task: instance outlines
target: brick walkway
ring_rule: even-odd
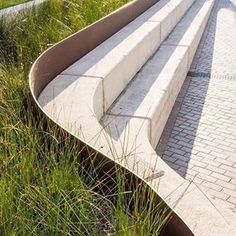
[[[178,97],[159,144],[157,148],[157,153],[177,172],[186,179],[191,179],[202,186],[207,193],[219,202],[223,200],[231,208],[236,209],[236,1],[232,0],[218,0],[213,11],[205,33],[197,52],[189,74]]]

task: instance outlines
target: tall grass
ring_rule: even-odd
[[[92,235],[113,235],[136,236],[158,235],[167,219],[165,211],[160,205],[154,205],[153,196],[144,186],[139,186],[131,198],[131,193],[125,191],[125,173],[119,171],[117,177],[113,182],[112,192],[103,190],[102,184],[98,185],[96,181],[96,169],[88,169],[80,163],[86,157],[81,157],[81,151],[78,141],[63,132],[35,109],[31,101],[27,81],[29,69],[34,61],[45,49],[67,36],[100,18],[128,1],[129,0],[64,0],[51,0],[36,9],[21,13],[15,19],[1,19],[0,26],[0,172],[0,235]],[[154,213],[155,208],[163,209]],[[139,198],[144,194],[146,198]]]

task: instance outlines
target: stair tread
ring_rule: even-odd
[[[181,16],[181,14],[176,14],[176,9],[181,7],[182,11],[186,11],[188,7],[192,4],[193,0],[161,0],[152,7],[145,12],[100,45],[86,55],[81,59],[62,72],[62,74],[73,75],[81,75],[101,77],[105,77],[114,66],[124,59],[125,55],[132,50],[133,46],[137,44],[142,41],[142,37],[148,34],[152,30],[160,23],[164,23],[163,21],[171,14],[173,15],[161,29],[166,31],[161,33],[161,39],[164,40],[167,35],[174,26]]]
[[[185,16],[176,26],[174,30],[167,38],[163,43],[163,44],[170,45],[187,45],[189,38],[194,38],[196,34],[196,28],[200,26],[202,21],[198,21],[197,18],[201,18],[205,16],[208,10],[212,3],[212,0],[197,0],[194,4],[189,10]],[[188,26],[188,32],[185,31]]]
[[[198,0],[193,5],[188,12],[178,24],[153,57],[146,63],[142,69],[126,88],[123,92],[117,99],[108,111],[108,114],[123,115],[151,118],[155,115],[152,107],[159,105],[164,94],[168,92],[167,89],[168,84],[175,75],[178,68],[181,62],[186,56],[188,49],[190,36],[194,33],[195,36],[196,32],[196,24],[199,24],[199,17],[204,17],[206,10],[210,8],[209,2],[213,2],[210,0],[207,1],[203,0]],[[182,47],[182,41],[183,39],[186,43]],[[185,63],[185,69],[187,73],[187,67]]]
[[[170,32],[181,17],[194,0],[161,0],[133,21],[79,60],[60,74],[63,76],[77,76],[77,79],[73,78],[75,85],[85,81],[83,78],[81,81],[80,77],[84,77],[102,79],[103,89],[103,97],[100,97],[104,104],[102,112],[106,111],[125,88],[130,81],[148,60],[158,48],[164,39],[163,32],[166,34]],[[55,89],[57,85],[57,80],[53,80],[46,86]],[[59,110],[66,109],[62,103],[57,104]],[[57,102],[56,96],[55,99],[51,98],[51,103]],[[102,118],[101,111],[96,113],[99,114],[98,119]],[[43,91],[41,95],[50,90],[48,88]],[[43,98],[38,99],[43,105]],[[73,107],[71,109],[76,111],[79,109]],[[65,89],[70,88],[70,86],[65,86]],[[180,7],[184,8],[179,12]],[[70,84],[70,80],[68,80],[68,84]],[[96,81],[91,79],[90,81]]]
[[[62,74],[75,75],[81,75],[101,77],[103,78],[107,76],[113,68],[123,60],[127,54],[131,52],[134,49],[135,45],[139,44],[143,39],[147,35],[154,30],[159,27],[159,22],[147,22],[135,21],[132,22],[93,50],[78,61],[62,72]]]
[[[168,83],[170,78],[174,76],[177,69],[182,58],[186,55],[187,51],[187,47],[175,46],[162,46],[151,60],[146,64],[142,70],[131,82],[117,100],[108,111],[109,114],[122,115],[134,116],[146,118],[152,118],[153,114],[153,107],[156,103],[160,104],[161,100],[165,93],[164,87],[166,86],[162,83]]]

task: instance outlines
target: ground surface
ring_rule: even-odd
[[[207,193],[219,202],[227,203],[227,206],[233,209],[236,209],[236,1],[224,0],[217,0],[204,35],[187,78],[176,102],[157,149],[157,153],[177,172],[186,179],[191,179],[200,184]]]

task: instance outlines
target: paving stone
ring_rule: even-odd
[[[173,153],[173,152],[166,150],[164,152],[167,156],[171,156]]]
[[[174,163],[180,166],[181,167],[188,167],[189,163],[181,160],[178,160]]]
[[[213,160],[208,158],[208,157],[204,158],[201,158],[201,161],[204,163],[208,164],[210,166],[219,167],[221,163],[218,162],[214,160],[213,162]]]
[[[225,174],[225,176],[229,176],[231,178],[236,178],[236,172],[234,172],[226,171]]]
[[[173,157],[167,155],[163,155],[162,158],[164,160],[169,163],[172,163],[176,161],[177,159]]]
[[[227,200],[229,197],[229,195],[225,193],[211,189],[208,189],[207,192],[208,194],[212,195],[212,196],[223,200]]]
[[[222,192],[234,197],[236,197],[236,191],[228,189],[229,188],[223,188]]]
[[[215,160],[215,156],[212,155],[212,153],[208,154],[200,152],[198,152],[197,155],[202,158],[205,159]]]
[[[212,171],[206,169],[198,166],[194,166],[193,170],[198,171],[200,173],[207,174],[205,175],[210,175]]]
[[[207,174],[202,173],[198,173],[198,175],[197,176],[202,179],[202,180],[207,181],[214,183],[216,182],[217,178],[214,177]]]
[[[205,168],[207,169],[217,173],[223,174],[227,171],[226,170],[219,168],[221,167],[217,167],[209,165]]]
[[[218,185],[207,181],[203,181],[202,186],[206,187],[210,189],[217,190],[215,191],[220,191],[224,188]]]
[[[195,159],[190,159],[189,163],[193,164],[192,165],[204,168],[208,167],[207,166],[207,164],[203,162],[199,161]]]
[[[210,175],[218,179],[223,180],[227,182],[230,181],[231,177],[229,177],[225,175],[214,172]]]
[[[236,190],[236,185],[232,183],[220,180],[217,180],[216,183],[217,184],[221,186],[232,190]]]
[[[234,204],[235,206],[236,204],[236,197],[228,197],[230,198],[226,201],[230,201],[229,202]]]
[[[232,166],[222,164],[220,167],[220,168],[228,171],[235,172],[235,167],[230,167]]]
[[[235,163],[232,161],[230,161],[226,159],[227,160],[220,158],[216,158],[215,161],[219,162],[219,163],[231,166]]]
[[[230,180],[230,183],[234,184],[236,187],[236,177],[234,180],[234,178]]]

